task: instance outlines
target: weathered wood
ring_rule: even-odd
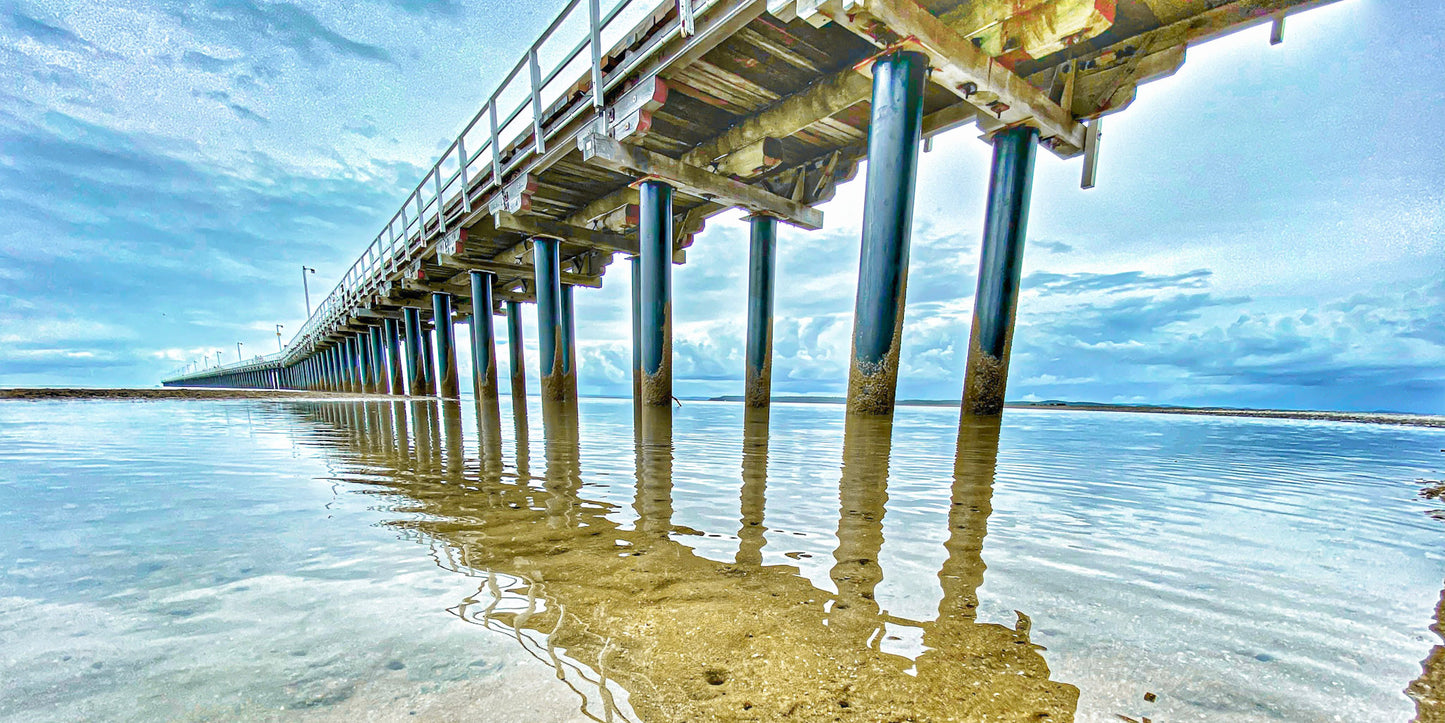
[[[980,113],[993,117],[999,127],[1027,124],[1038,128],[1045,145],[1060,157],[1069,158],[1083,152],[1084,129],[1069,112],[1055,103],[1042,91],[1001,65],[913,0],[867,0],[862,11],[909,41],[904,46],[915,45],[930,56],[934,72],[931,79],[979,108]],[[852,23],[861,28],[868,27],[855,17]]]
[[[777,167],[782,161],[781,143],[777,138],[765,137],[725,157],[716,163],[716,172],[722,175],[742,179],[750,178]]]
[[[503,213],[495,216],[495,222],[498,229],[522,233],[532,236],[541,236],[557,238],[569,244],[631,254],[638,254],[636,239],[603,230],[595,230],[539,216],[520,216]]]
[[[520,264],[492,261],[465,260],[447,256],[439,256],[439,265],[452,269],[461,270],[460,274],[452,275],[442,282],[445,286],[469,291],[469,279],[466,274],[471,270],[487,271],[499,274],[509,274],[521,277],[531,276],[535,271],[529,266]],[[594,288],[600,288],[602,284],[601,276],[561,273],[561,279],[564,284]]]
[[[815,230],[822,227],[822,212],[804,205],[730,178],[711,173],[703,169],[639,148],[628,147],[606,136],[594,135],[578,140],[585,160],[619,171],[660,178],[689,193],[709,199],[720,199],[758,213],[767,213],[798,227]]]
[[[871,80],[851,68],[814,84],[803,91],[787,97],[770,107],[735,125],[712,140],[698,146],[683,156],[682,161],[695,166],[704,166],[768,137],[788,137],[823,118],[831,116],[868,98],[871,92]]]
[[[1238,0],[1077,56],[1075,60],[1077,77],[1072,93],[1066,94],[1064,105],[1081,119],[1094,118],[1124,109],[1134,100],[1138,85],[1171,75],[1183,65],[1185,48],[1254,26],[1272,22],[1278,17],[1333,3],[1339,0]],[[1030,81],[1038,82],[1042,72],[1030,75]]]

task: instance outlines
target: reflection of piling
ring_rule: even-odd
[[[738,565],[758,566],[762,565],[762,548],[766,545],[764,519],[769,443],[769,411],[767,407],[745,409],[742,457],[742,484],[740,496],[740,509],[739,548],[734,560]]]
[[[831,627],[863,646],[879,625],[879,607],[874,598],[875,587],[882,581],[882,569],[877,559],[883,543],[883,519],[888,498],[887,487],[892,421],[890,416],[849,415],[845,423],[842,472],[839,487],[840,508],[834,566],[829,574],[839,592],[829,616]]]
[[[529,430],[525,399],[513,396],[512,402],[515,449],[515,465],[519,479],[526,481],[530,475]]]
[[[376,409],[376,415],[378,420],[379,437],[376,441],[378,448],[378,453],[386,457],[394,456],[396,449],[395,436],[396,438],[394,414],[392,407],[393,403],[389,401],[374,402]]]
[[[481,474],[484,480],[493,481],[500,479],[504,466],[502,452],[502,433],[500,413],[497,401],[494,397],[489,404],[477,399],[477,422],[479,438],[478,442]]]
[[[431,469],[430,461],[433,457],[433,440],[432,429],[429,418],[429,413],[433,408],[429,402],[421,401],[411,401],[412,430],[414,442],[415,454],[414,459],[419,470],[425,471]]]
[[[671,407],[653,407],[644,410],[642,417],[642,432],[637,446],[638,462],[638,483],[634,506],[638,518],[638,530],[658,538],[665,538],[672,529],[673,504],[672,499],[672,472],[673,460]]]
[[[578,491],[581,487],[579,463],[578,415],[576,405],[563,402],[544,402],[543,406],[546,470],[543,487],[548,494],[545,505],[549,518],[549,524],[558,528],[571,525]]]
[[[848,398],[849,414],[891,414],[894,407],[907,279],[910,230],[928,58],[921,53],[897,51],[881,57],[873,64],[873,83],[859,278],[856,299]]]
[[[958,435],[950,508],[948,516],[949,535],[945,544],[947,557],[938,575],[943,592],[939,610],[940,619],[975,619],[978,602],[977,591],[982,584],[986,566],[982,557],[983,542],[987,531],[987,521],[992,511],[991,503],[996,467],[1000,430],[998,418],[963,418]]]
[[[456,400],[446,400],[440,403],[445,453],[445,468],[450,475],[459,475],[464,468],[465,451],[461,402]]]
[[[408,459],[412,454],[408,428],[407,407],[408,403],[400,401],[391,402],[391,408],[393,416],[393,427],[395,432],[396,452],[400,459]]]
[[[980,265],[965,377],[962,410],[965,415],[995,416],[1002,413],[1017,301],[1038,131],[1025,125],[999,132],[993,139],[994,151],[982,244]]]

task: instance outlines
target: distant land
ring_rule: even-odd
[[[1408,414],[1393,412],[1346,412],[1315,410],[1293,410],[1216,407],[1190,407],[1166,405],[1139,405],[1053,400],[1034,402],[1006,402],[1007,408],[1083,411],[1097,411],[1293,419],[1395,424],[1413,426],[1445,428],[1445,416]],[[773,403],[844,404],[847,398],[828,396],[773,396]],[[960,400],[924,400],[910,399],[897,401],[897,406],[936,407],[960,407]],[[743,396],[717,396],[693,401],[742,402]]]
[[[1347,412],[1316,410],[1292,410],[1215,407],[1190,407],[1163,405],[1135,405],[1048,400],[1036,402],[1008,402],[1007,408],[1026,409],[1142,413],[1292,419],[1391,424],[1445,429],[1445,415],[1422,415],[1391,412]],[[93,399],[236,399],[240,398],[362,400],[384,397],[389,400],[416,400],[410,396],[364,395],[297,390],[269,390],[171,387],[167,388],[0,388],[0,400]],[[773,396],[773,403],[822,404],[840,405],[846,402],[844,397],[824,396]],[[898,401],[899,406],[955,408],[961,403],[956,400],[923,400],[912,399]],[[712,402],[741,403],[743,396],[681,397],[682,402]],[[626,400],[631,397],[584,394],[584,398]],[[461,398],[471,399],[470,391],[464,390]]]

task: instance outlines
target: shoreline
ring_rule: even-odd
[[[0,401],[201,399],[264,399],[287,400],[318,399],[337,400],[434,400],[435,397],[414,398],[407,396],[341,393],[303,390],[273,390],[173,387],[143,388],[0,388]],[[1008,402],[1005,408],[1016,409],[1189,415],[1383,424],[1429,428],[1445,428],[1445,416],[1384,412],[1353,412],[1314,410],[1252,409],[1217,407],[1188,407],[1057,402]],[[843,404],[842,398],[822,397],[773,397],[775,404]],[[921,407],[957,407],[956,401],[902,400],[896,406]],[[742,397],[724,396],[682,400],[731,403],[742,403]],[[626,399],[621,397],[585,396],[581,398]]]

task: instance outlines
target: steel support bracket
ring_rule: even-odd
[[[591,132],[618,140],[626,140],[644,135],[650,130],[652,122],[652,112],[661,107],[667,101],[668,91],[666,82],[654,75],[640,81],[624,92],[619,98],[600,112]]]
[[[537,182],[534,177],[529,174],[524,174],[501,187],[491,198],[488,205],[489,211],[492,215],[503,213],[515,213],[530,209],[532,194],[537,190]]]
[[[444,255],[454,256],[466,252],[468,234],[467,229],[458,227],[453,229],[444,235],[437,243],[437,252],[439,256]]]

